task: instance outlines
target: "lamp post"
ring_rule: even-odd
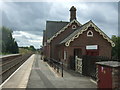
[[[63,61],[62,63],[62,78],[63,76]]]

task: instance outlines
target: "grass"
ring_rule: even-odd
[[[19,53],[21,54],[32,53],[33,51],[27,49],[21,48],[19,48]]]
[[[21,48],[19,48],[19,53],[17,54],[24,54],[29,53],[33,53],[33,51],[27,49]],[[1,53],[0,51],[0,55],[8,55],[13,53]]]
[[[8,55],[12,53],[1,53],[0,51],[0,55]]]

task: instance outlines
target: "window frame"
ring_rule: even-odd
[[[64,54],[63,59],[66,60],[67,58],[67,51],[64,50]]]
[[[87,30],[87,37],[93,37],[93,33],[90,29],[88,32]],[[89,35],[90,32],[92,35]]]
[[[78,27],[76,25],[72,25],[72,29],[76,29]]]

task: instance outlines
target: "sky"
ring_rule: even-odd
[[[103,31],[110,37],[113,35],[117,35],[118,33],[118,3],[116,2],[1,2],[2,5],[0,5],[0,14],[2,11],[2,25],[6,26],[12,29],[13,29],[13,36],[17,42],[19,46],[27,46],[32,45],[36,48],[40,48],[40,47],[42,44],[43,34],[43,30],[47,29],[46,28],[46,22],[47,20],[56,21],[69,21],[70,16],[70,12],[69,11],[72,6],[75,6],[77,10],[77,20],[82,24],[86,23],[87,21],[91,20]]]

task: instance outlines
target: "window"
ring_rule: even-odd
[[[72,29],[76,29],[76,25],[72,25]]]
[[[86,49],[89,50],[90,50],[93,49],[91,50],[96,49],[97,50],[98,49],[98,45],[86,45]]]
[[[68,52],[64,51],[64,60],[67,59],[67,53]]]
[[[44,42],[44,46],[46,46],[46,42]]]
[[[87,33],[88,38],[89,37],[93,37],[93,33],[90,29]]]

